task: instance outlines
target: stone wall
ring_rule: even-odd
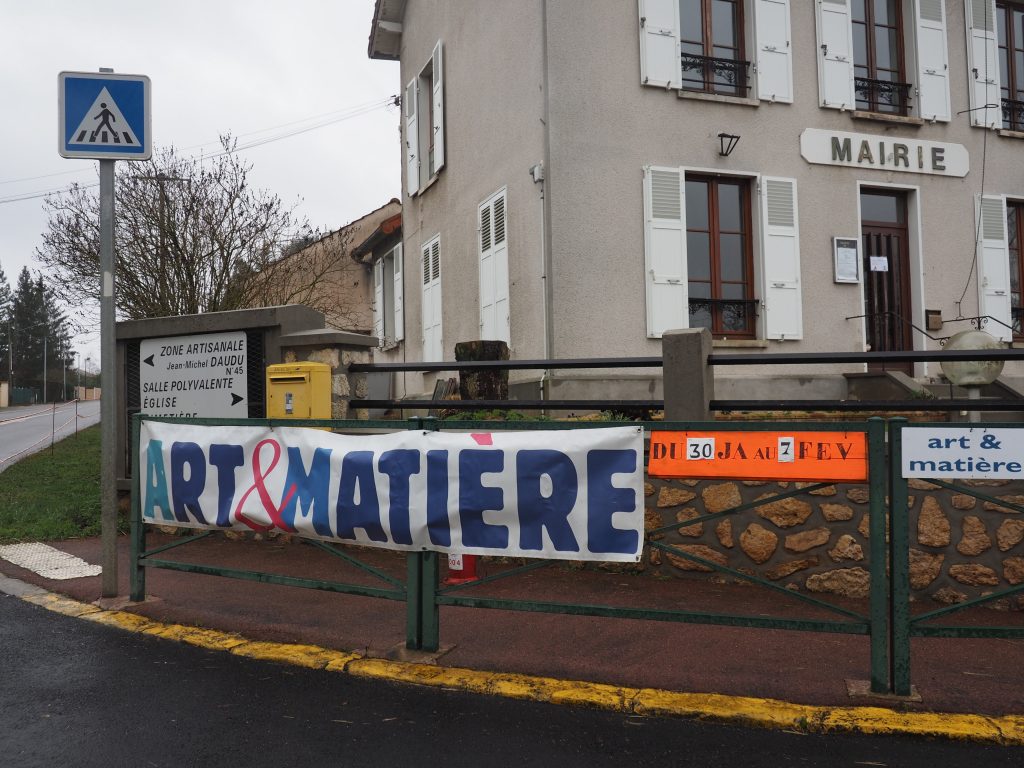
[[[870,531],[868,487],[862,484],[837,484],[704,523],[698,522],[660,537],[662,541],[701,558],[771,580],[795,590],[866,599],[869,589]],[[950,604],[1024,583],[1024,514],[1010,508],[946,490],[925,481],[911,480],[908,500],[912,600]],[[809,483],[649,479],[645,486],[647,530],[682,522],[776,495],[780,490],[813,485]],[[734,580],[701,564],[647,546],[640,569],[664,575]],[[1011,504],[1024,505],[1024,482],[996,481],[966,481],[962,484]],[[1024,609],[1024,595],[1016,595],[994,607]]]
[[[368,411],[364,408],[354,408],[350,406],[351,400],[367,398],[368,392],[368,382],[366,373],[353,373],[349,369],[353,363],[371,363],[371,349],[378,343],[374,337],[342,331],[324,329],[284,335],[281,339],[282,357],[284,363],[312,362],[323,363],[331,366],[332,400],[332,419],[368,419]]]

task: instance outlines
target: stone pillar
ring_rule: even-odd
[[[508,370],[473,371],[459,370],[459,384],[460,400],[508,400]],[[460,361],[508,360],[510,355],[508,345],[502,340],[475,340],[455,343],[455,360]]]
[[[712,419],[709,404],[714,397],[714,378],[712,368],[706,363],[711,350],[711,336],[707,328],[666,331],[662,338],[663,360],[663,385],[665,409],[665,419],[669,421],[706,421]]]
[[[376,344],[375,338],[360,334],[330,329],[322,329],[281,335],[280,339],[283,361],[287,363],[308,362],[325,363],[331,367],[332,385],[332,419],[368,419],[368,409],[351,407],[353,400],[366,399],[368,392],[367,373],[351,373],[349,369],[353,363],[371,363],[371,350]]]

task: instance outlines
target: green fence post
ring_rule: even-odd
[[[893,418],[889,424],[890,518],[890,627],[891,634],[890,671],[894,695],[907,696],[911,695],[910,670],[910,636],[909,605],[910,595],[909,572],[909,541],[908,488],[906,479],[902,475],[902,431],[906,424],[906,418]]]
[[[439,553],[431,551],[422,553],[421,564],[421,595],[420,604],[421,650],[434,652],[438,650],[439,644],[439,607],[436,600],[439,578]]]
[[[880,418],[874,417],[868,420],[869,541],[870,561],[870,635],[871,691],[875,693],[891,693],[891,681],[889,677],[889,585],[887,571],[889,555],[886,545],[885,503],[888,468],[885,459],[885,422]]]
[[[137,416],[132,418],[131,435],[132,454],[131,458],[132,478],[130,532],[130,599],[136,603],[146,600],[146,579],[145,568],[140,565],[140,558],[146,550],[146,528],[142,521],[140,491],[141,487],[139,458],[141,419]]]
[[[406,631],[406,648],[412,650],[418,650],[422,648],[422,612],[421,603],[423,590],[422,585],[423,568],[421,562],[424,554],[420,552],[410,552],[407,556],[407,572],[406,595],[407,606]]]

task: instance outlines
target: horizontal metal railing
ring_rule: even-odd
[[[759,365],[842,365],[948,361],[1024,361],[1024,349],[964,350],[941,349],[874,352],[740,353],[710,353],[705,360],[707,365],[725,367]],[[1024,401],[1001,399],[934,398],[898,400],[735,400],[711,399],[711,411],[762,411],[766,410],[871,412],[882,411],[1011,411],[1024,409]],[[383,372],[424,372],[536,370],[591,370],[637,368],[663,368],[662,357],[640,356],[632,357],[383,363],[359,363],[350,366],[350,371],[356,373]],[[525,411],[538,410],[662,410],[665,402],[660,399],[422,400],[385,399],[353,400],[357,407],[380,409],[442,409],[454,411],[512,409]]]

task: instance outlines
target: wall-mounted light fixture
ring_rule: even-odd
[[[741,136],[724,133],[719,133],[718,137],[720,141],[720,156],[726,157],[730,155],[740,139]]]

